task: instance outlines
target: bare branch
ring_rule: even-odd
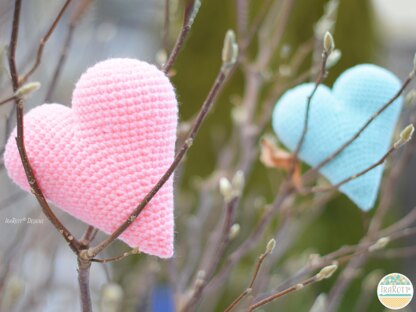
[[[386,160],[396,149],[395,147],[391,147],[386,154],[382,156],[379,160],[365,169],[335,184],[327,187],[314,187],[309,190],[306,190],[306,193],[311,192],[323,192],[330,191],[336,189],[338,189],[343,185],[364,175],[372,170],[377,167],[383,164]]]
[[[42,38],[40,41],[37,52],[35,61],[31,68],[30,69],[20,80],[20,84],[25,83],[29,77],[33,74],[40,64],[41,63],[44,47],[47,42],[54,31],[59,22],[68,6],[70,4],[71,0],[66,0],[66,1],[56,17],[48,29],[46,33]]]
[[[15,95],[11,96],[5,99],[0,101],[0,105],[2,105],[15,100],[18,98],[16,97],[18,96]]]
[[[264,46],[258,54],[256,63],[259,69],[264,69],[271,59],[276,50],[280,44],[286,29],[295,1],[293,0],[285,0],[282,2],[282,6],[280,10],[278,20],[278,25],[274,29],[271,30],[271,36],[270,43]]]
[[[249,307],[249,311],[252,311],[273,301],[281,297],[286,295],[300,290],[304,288],[304,287],[331,277],[338,267],[335,265],[330,265],[323,268],[319,273],[312,277],[307,279],[284,290],[271,295],[268,297],[255,303]]]
[[[166,52],[169,46],[170,25],[170,0],[165,0],[164,11],[163,39],[163,46],[165,50]]]
[[[217,248],[213,257],[206,268],[198,271],[200,272],[204,272],[204,276],[203,280],[199,283],[197,283],[188,301],[184,306],[183,311],[191,311],[199,301],[207,284],[211,280],[213,275],[220,264],[221,260],[225,253],[229,242],[229,237],[230,231],[235,215],[235,209],[239,202],[239,197],[233,197],[227,204],[225,218],[221,234],[219,240],[216,244]]]
[[[282,185],[279,191],[273,204],[268,208],[252,231],[249,235],[237,249],[231,253],[222,269],[209,284],[209,288],[214,288],[223,282],[225,278],[236,264],[240,261],[243,256],[244,256],[255,247],[257,242],[262,236],[266,230],[269,222],[275,214],[281,208],[285,201],[294,191],[293,187],[286,185]]]
[[[42,210],[47,217],[64,238],[67,242],[74,253],[78,254],[79,250],[80,244],[64,225],[60,221],[55,215],[49,206],[39,186],[35,177],[27,155],[24,143],[24,107],[22,97],[15,100],[16,105],[17,133],[16,141],[18,149],[22,162],[23,167],[33,194],[34,194],[42,208]],[[13,20],[12,33],[10,41],[9,64],[12,80],[13,90],[15,93],[19,88],[21,84],[19,81],[15,58],[19,26],[19,21],[21,6],[21,0],[16,0]]]
[[[78,257],[78,278],[81,300],[81,306],[82,312],[92,312],[92,307],[90,291],[89,283],[89,279],[91,263],[89,260],[82,259],[81,257]]]
[[[79,241],[81,246],[81,249],[85,249],[89,247],[90,243],[94,240],[95,237],[98,232],[98,229],[97,229],[92,226],[88,226],[88,227],[82,237]]]
[[[135,255],[140,253],[140,251],[136,248],[134,248],[118,256],[113,257],[104,259],[91,259],[92,262],[105,263],[120,261],[131,255]]]
[[[322,54],[322,59],[321,68],[317,79],[314,87],[311,93],[307,98],[306,109],[303,128],[300,139],[298,142],[293,154],[294,158],[293,164],[288,179],[294,174],[295,165],[298,158],[298,155],[303,145],[308,129],[309,117],[311,102],[316,92],[323,81],[327,75],[326,63],[331,52],[329,49],[325,48]]]
[[[377,111],[373,114],[359,130],[347,141],[342,145],[333,153],[316,166],[304,174],[304,179],[311,177],[314,173],[318,172],[321,168],[330,162],[335,158],[342,152],[358,138],[373,121],[393,103],[399,98],[406,88],[410,83],[415,76],[411,73],[407,78],[400,88],[392,98]]]
[[[271,239],[267,245],[266,250],[263,254],[261,254],[256,263],[255,269],[252,276],[251,280],[248,286],[230,305],[223,311],[228,312],[229,312],[239,304],[246,296],[252,292],[256,279],[263,263],[267,256],[271,254],[274,248],[276,243],[274,239]]]
[[[76,28],[81,18],[91,4],[93,0],[84,0],[81,1],[71,17],[67,33],[61,50],[58,62],[54,70],[51,81],[50,85],[46,93],[45,102],[49,102],[54,91],[62,70],[66,61],[69,50],[72,43],[73,35]]]
[[[166,62],[162,68],[163,72],[168,73],[172,67],[179,53],[182,48],[186,38],[191,28],[200,6],[201,5],[200,0],[194,0],[185,8],[184,21],[181,30],[178,36],[174,46]]]
[[[268,0],[264,2],[263,6],[260,11],[255,18],[255,19],[247,32],[247,35],[241,38],[242,42],[241,43],[241,48],[243,52],[245,51],[253,40],[260,27],[262,22],[264,21],[269,9],[271,4],[272,4],[273,0]]]

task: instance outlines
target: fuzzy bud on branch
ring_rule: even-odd
[[[401,147],[405,144],[409,142],[412,138],[412,136],[414,132],[414,128],[413,124],[409,124],[408,126],[401,131],[399,138],[394,144],[394,148],[397,149]]]
[[[199,11],[201,5],[201,1],[199,0],[195,0],[191,6],[190,4],[190,7],[185,14],[186,24],[186,26],[191,27]]]
[[[390,242],[390,238],[388,237],[383,237],[379,239],[374,244],[370,246],[368,250],[370,251],[370,252],[379,250],[384,249],[389,242]]]
[[[219,182],[219,187],[221,195],[223,196],[225,201],[228,202],[232,199],[233,195],[233,192],[232,185],[228,179],[224,177],[222,177]]]
[[[327,31],[324,36],[324,41],[323,43],[324,47],[324,51],[329,55],[334,51],[335,47],[335,45],[333,37],[331,33]]]
[[[233,224],[230,229],[229,235],[229,239],[231,240],[235,239],[238,235],[240,231],[240,225],[236,223],[237,224]]]
[[[266,253],[271,254],[273,251],[276,245],[276,241],[275,239],[271,239],[271,241],[270,239],[266,246]]]
[[[38,90],[41,86],[42,85],[38,82],[31,82],[25,84],[18,89],[16,91],[14,95],[17,97],[22,98],[20,97],[26,96]]]
[[[233,30],[228,30],[225,36],[222,54],[223,67],[227,69],[231,68],[237,61],[238,53],[238,45],[236,40],[236,36]]]
[[[329,69],[333,67],[338,63],[342,56],[342,54],[340,50],[339,49],[335,49],[328,57],[326,64],[326,69]]]
[[[412,90],[408,92],[405,98],[405,105],[407,106],[411,106],[416,100],[416,90],[414,89],[412,89]]]
[[[245,183],[245,179],[244,174],[242,171],[237,171],[233,178],[231,182],[226,178],[222,177],[219,182],[220,193],[221,193],[227,203],[234,199],[241,196],[244,188]]]
[[[321,280],[330,278],[335,272],[338,268],[339,267],[335,264],[333,264],[325,267],[315,276],[317,281],[321,281]]]

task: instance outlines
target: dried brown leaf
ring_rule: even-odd
[[[295,160],[293,155],[286,151],[278,147],[272,139],[267,138],[263,138],[260,143],[261,145],[261,150],[260,159],[263,164],[267,167],[272,168],[281,169],[289,173],[292,173],[292,181],[296,188],[301,189],[302,185],[301,180],[301,169],[299,161]]]

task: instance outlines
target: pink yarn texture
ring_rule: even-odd
[[[133,59],[108,59],[90,68],[82,75],[73,92],[72,109],[59,104],[44,104],[30,111],[25,117],[25,143],[29,159],[41,188],[46,198],[71,215],[107,233],[113,232],[128,216],[164,173],[173,160],[176,136],[178,108],[173,86],[165,75],[153,65]],[[173,182],[172,177],[162,188],[134,222],[120,237],[125,242],[143,252],[165,258],[173,256],[174,221],[173,210]],[[30,190],[19,156],[15,141],[16,132],[14,131],[8,141],[4,157],[5,165],[12,180],[26,190]]]

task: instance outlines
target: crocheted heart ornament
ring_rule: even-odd
[[[161,177],[173,160],[176,136],[177,120],[177,103],[173,87],[167,77],[154,66],[134,59],[108,59],[90,68],[82,75],[73,92],[72,109],[58,104],[44,104],[30,111],[25,117],[25,143],[29,159],[41,188],[46,198],[73,216],[107,233],[113,232],[129,215],[141,200]],[[161,189],[136,220],[120,237],[127,244],[143,252],[164,258],[173,256],[174,221],[173,216],[173,186],[171,178]],[[23,170],[16,146],[14,131],[7,144],[4,159],[10,178],[25,190],[30,190]]]
[[[397,77],[390,72],[377,66],[365,64],[356,66],[344,72],[335,83],[332,90],[325,86],[319,86],[310,104],[309,124],[307,133],[299,155],[300,159],[312,166],[316,166],[338,149],[341,145],[350,139],[365,123],[370,117],[374,113],[392,98],[399,89],[401,84]],[[320,171],[331,183],[335,184],[367,168],[378,161],[389,149],[394,129],[400,113],[403,100],[399,98],[370,124],[368,128],[355,141],[333,160],[323,167]],[[286,92],[278,102],[273,113],[273,127],[280,140],[291,150],[295,149],[303,131],[307,103],[307,99],[316,84],[308,83],[296,87]],[[341,186],[340,190],[364,211],[372,208],[376,199],[384,167],[379,166],[366,174]]]

